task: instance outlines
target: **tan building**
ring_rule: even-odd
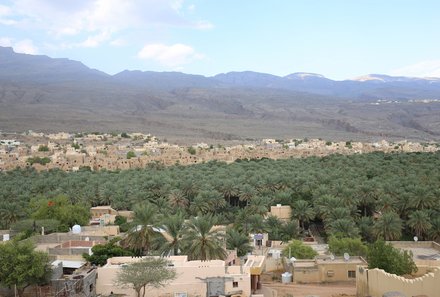
[[[393,296],[427,296],[431,297],[440,295],[439,289],[440,277],[440,246],[437,242],[427,241],[416,242],[414,241],[389,241],[396,248],[408,251],[412,253],[414,262],[419,270],[410,277],[412,278],[407,278],[388,273],[379,269],[364,269],[359,267],[357,270],[357,297],[363,297],[367,296],[376,297],[380,297],[392,294],[402,294]]]
[[[203,261],[188,261],[187,256],[172,256],[168,258],[172,263],[176,271],[177,275],[176,279],[163,288],[157,289],[149,289],[148,295],[152,297],[167,296],[208,296],[231,295],[236,294],[242,296],[250,296],[253,291],[257,289],[260,276],[263,270],[265,262],[264,256],[249,256],[247,262],[241,266],[227,266],[224,261],[219,260]],[[123,257],[115,257],[108,260],[106,265],[98,268],[97,289],[97,294],[109,295],[112,291],[115,294],[126,294],[123,296],[135,296],[135,291],[132,289],[117,287],[114,283],[117,274],[122,265],[126,265],[139,260],[139,258]]]
[[[268,215],[270,215],[274,216],[283,221],[287,222],[291,220],[291,216],[292,212],[291,208],[289,205],[285,205],[277,204],[276,206],[272,206]]]
[[[363,297],[404,296],[416,296],[435,297],[440,296],[440,268],[434,268],[432,272],[428,273],[423,276],[413,279],[409,279],[392,274],[387,273],[383,270],[379,269],[365,269],[362,267],[358,267],[357,272],[356,286],[357,288],[357,297]]]

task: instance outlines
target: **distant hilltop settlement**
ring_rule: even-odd
[[[391,142],[383,140],[375,143],[369,143],[348,141],[344,142],[335,142],[318,139],[296,139],[286,140],[266,139],[233,146],[211,145],[200,143],[190,146],[181,146],[163,141],[149,134],[135,133],[80,133],[72,134],[63,132],[54,134],[47,134],[30,131],[22,134],[12,133],[2,133],[0,141],[0,171],[12,170],[16,168],[32,167],[39,171],[57,168],[66,171],[76,171],[81,169],[96,170],[117,170],[146,167],[150,164],[160,164],[165,166],[197,164],[214,160],[230,163],[238,160],[267,158],[272,159],[283,159],[293,157],[324,156],[337,153],[342,154],[368,153],[378,151],[387,153],[396,152],[434,152],[440,150],[440,144],[432,142],[424,143],[411,142],[407,141]]]

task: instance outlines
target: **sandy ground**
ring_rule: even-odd
[[[341,283],[323,284],[282,284],[278,283],[270,284],[263,284],[263,286],[268,287],[274,289],[278,291],[278,297],[335,297],[346,296],[352,297],[356,296],[356,283],[345,283]]]

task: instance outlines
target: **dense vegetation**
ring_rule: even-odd
[[[51,199],[60,195],[66,195],[72,204],[82,204],[88,206],[109,204],[118,209],[131,209],[136,205],[147,202],[154,205],[162,214],[175,214],[179,209],[185,218],[203,214],[213,214],[221,224],[235,222],[236,230],[243,232],[260,232],[274,227],[278,233],[273,239],[282,239],[284,233],[292,234],[299,229],[289,222],[282,227],[275,222],[263,222],[262,215],[273,205],[278,203],[292,205],[294,218],[299,219],[301,229],[313,224],[324,229],[326,234],[338,237],[361,237],[369,241],[379,238],[387,240],[410,239],[416,234],[421,239],[440,240],[440,153],[418,153],[394,154],[374,153],[369,154],[347,156],[339,155],[280,160],[244,160],[229,164],[214,162],[190,166],[174,166],[166,168],[158,164],[153,164],[147,168],[113,172],[107,171],[93,172],[86,170],[71,173],[55,170],[38,173],[32,169],[16,170],[0,174],[0,227],[7,228],[16,221],[31,217],[30,202],[38,198]]]

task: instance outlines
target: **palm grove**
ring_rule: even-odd
[[[24,229],[31,233],[35,228],[36,223],[51,226],[54,231],[70,227],[76,220],[87,220],[85,212],[78,209],[74,213],[83,213],[78,219],[70,217],[69,207],[86,209],[91,206],[111,204],[115,209],[130,209],[135,211],[135,221],[131,226],[124,225],[129,233],[119,244],[129,249],[128,253],[135,255],[154,254],[159,255],[185,253],[192,259],[224,259],[224,234],[212,227],[217,224],[227,225],[226,244],[228,248],[237,248],[239,255],[244,255],[250,250],[247,234],[258,232],[269,232],[270,239],[287,241],[298,237],[311,223],[330,238],[360,238],[364,241],[411,239],[415,235],[424,240],[440,240],[440,153],[402,153],[396,154],[373,153],[352,156],[339,155],[279,160],[238,160],[231,164],[214,161],[199,165],[165,167],[155,163],[143,169],[92,172],[86,169],[71,173],[55,170],[38,173],[31,169],[20,169],[0,174],[0,228]],[[283,223],[274,217],[263,218],[270,206],[278,203],[292,206],[292,221]],[[105,261],[109,249],[120,247],[114,242],[110,242],[108,248],[103,250],[99,264]],[[166,230],[167,238],[158,235],[157,229]],[[48,207],[55,205],[63,205],[58,210]]]

